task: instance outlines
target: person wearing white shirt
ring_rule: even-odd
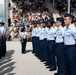
[[[2,43],[1,45],[2,38],[1,27],[0,28],[0,58],[1,60],[2,48]]]
[[[36,27],[36,23],[34,23],[36,22],[32,23],[32,43],[33,49],[32,53],[36,53],[37,49],[36,44],[37,39],[36,41],[37,34]]]
[[[5,22],[4,24],[4,22],[0,22],[1,26],[0,28],[2,35],[2,43],[1,41],[2,45],[2,57],[4,57],[6,53],[6,29],[4,27]]]
[[[24,54],[26,53],[26,46],[27,40],[26,35],[27,37],[27,32],[25,32],[25,28],[22,28],[20,34],[19,33],[19,38],[21,42],[21,53]]]
[[[66,65],[67,75],[76,75],[76,29],[73,23],[73,21],[74,17],[70,14],[65,14],[64,17],[65,28],[64,35],[64,39],[65,49],[66,61]]]
[[[40,45],[40,43],[39,39],[41,28],[40,27],[41,25],[39,24],[42,24],[38,21],[37,21],[36,34],[36,43],[37,51],[36,55],[40,60],[41,56]]]
[[[64,28],[62,26],[63,22],[64,24],[64,19],[60,17],[57,17],[56,20],[56,24],[57,28],[55,37],[57,38],[55,39],[56,45],[56,50],[55,48],[56,52],[57,64],[58,68],[57,73],[56,75],[66,75],[65,64],[65,57],[64,44]]]
[[[42,22],[41,23],[41,27],[39,39],[40,41],[40,45],[41,57],[41,61],[47,61],[47,42],[46,35],[47,37],[46,30],[46,22],[44,21]]]
[[[52,20],[48,20],[47,23],[48,27],[47,36],[47,41],[48,53],[48,57],[49,55],[47,64],[49,65],[50,71],[52,71],[56,70],[56,65],[55,52],[55,32],[56,32],[54,28],[53,27],[53,21]]]

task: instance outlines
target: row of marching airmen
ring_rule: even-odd
[[[45,65],[48,65],[47,69],[48,68],[50,68],[50,71],[54,71],[57,70],[57,73],[53,74],[56,75],[76,75],[76,20],[73,21],[74,18],[75,17],[70,14],[66,14],[65,13],[64,18],[58,17],[56,19],[56,23],[52,20],[42,21],[32,23],[32,39],[33,49],[33,53],[42,61],[40,62],[46,61]]]
[[[41,61],[41,62],[45,61],[46,63],[44,64],[48,67],[46,68],[50,68],[50,71],[53,71],[58,70],[56,71],[58,72],[53,75],[76,75],[76,20],[73,18],[75,17],[70,14],[66,14],[65,13],[64,18],[58,17],[56,18],[56,22],[52,21],[54,20],[49,19],[45,21],[40,21],[34,22],[31,24],[32,32],[31,36],[29,35],[30,36],[26,36],[28,35],[26,31],[25,33],[25,28],[21,29],[20,35],[19,39],[20,38],[22,49],[21,48],[22,54],[24,54],[26,53],[26,49],[27,37],[31,38],[32,37],[33,52]],[[2,40],[2,43],[0,40],[0,46],[2,45],[4,41],[3,40],[3,39]],[[0,37],[1,35],[2,37],[3,38],[4,34],[3,36],[1,33]],[[5,50],[4,52],[2,48],[2,50],[5,55]]]
[[[4,24],[4,22],[0,22],[0,60],[2,56],[3,57],[4,57],[6,53],[6,29],[4,27],[5,22]]]

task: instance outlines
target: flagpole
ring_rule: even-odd
[[[4,0],[4,13],[5,23],[5,27],[7,31],[8,28],[8,0]]]
[[[68,0],[68,13],[70,13],[70,0]]]

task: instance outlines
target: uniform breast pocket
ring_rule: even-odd
[[[58,32],[57,35],[60,36],[61,36],[61,32]]]
[[[65,34],[66,36],[70,36],[72,34],[70,32],[66,32]]]
[[[52,38],[53,36],[53,34],[50,34],[49,37]]]

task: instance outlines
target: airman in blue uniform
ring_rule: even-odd
[[[26,53],[26,46],[27,40],[26,35],[27,37],[27,32],[25,32],[25,28],[22,28],[19,36],[21,43],[21,53],[24,54]]]
[[[44,21],[42,22],[41,23],[41,27],[39,39],[40,41],[40,47],[41,55],[41,59],[42,61],[46,61],[47,59],[47,51],[46,53],[47,49],[47,42],[46,37],[47,33],[46,35],[46,28],[47,30],[46,26],[46,22]]]
[[[37,53],[37,49],[36,45],[37,41],[36,43],[37,34],[36,29],[37,25],[36,27],[36,22],[35,22],[33,23],[32,24],[32,41],[33,49],[33,53],[37,54],[35,53]]]
[[[2,50],[2,46],[1,41],[2,43],[2,38],[1,27],[1,23],[0,25],[0,58],[1,60]]]
[[[56,52],[57,64],[58,68],[57,73],[54,75],[66,75],[65,66],[65,57],[64,44],[64,28],[62,26],[63,22],[64,24],[64,19],[60,17],[57,17],[56,20],[56,27],[57,25],[56,36],[55,35],[56,39],[55,42],[56,40],[56,50],[55,48]]]
[[[6,29],[4,27],[5,22],[4,24],[4,22],[0,22],[1,26],[0,30],[1,28],[2,38],[2,42],[1,40],[2,48],[2,56],[4,57],[6,53]]]
[[[56,70],[56,65],[55,52],[55,30],[53,26],[53,20],[48,20],[47,23],[48,27],[47,36],[47,41],[48,53],[48,62],[47,62],[50,68],[51,68],[50,71],[52,71]]]
[[[66,65],[67,75],[76,75],[76,29],[73,23],[71,22],[73,22],[73,18],[75,18],[70,14],[65,14],[64,17],[65,28],[64,35],[64,40],[65,48],[65,52],[67,64]]]
[[[40,60],[41,56],[40,45],[40,40],[39,39],[41,27],[40,28],[41,24],[38,20],[36,23],[37,24],[36,31],[36,43],[37,51],[36,55]]]

